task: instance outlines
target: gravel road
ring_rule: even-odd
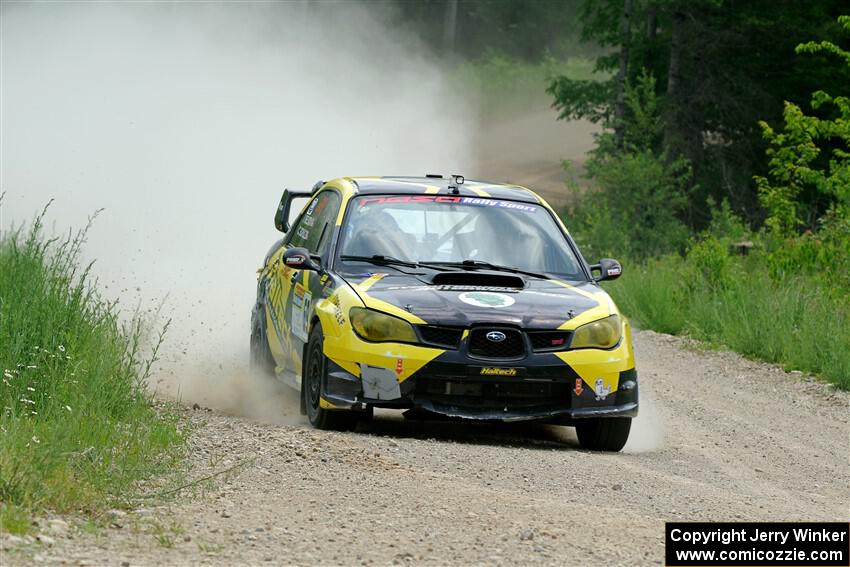
[[[503,426],[405,422],[390,413],[352,433],[319,432],[300,424],[274,425],[203,409],[186,412],[196,429],[191,438],[191,478],[227,471],[158,507],[111,515],[111,526],[89,533],[71,519],[43,519],[36,542],[3,540],[2,564],[139,565],[587,565],[659,565],[663,556],[663,525],[666,520],[848,520],[850,516],[850,397],[813,379],[726,353],[696,351],[679,339],[650,332],[635,335],[644,406],[626,451],[617,455],[580,451],[571,428],[519,425]],[[281,413],[292,412],[292,403],[281,394]]]

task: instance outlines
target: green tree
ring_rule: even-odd
[[[574,227],[583,247],[593,256],[624,255],[634,260],[684,250],[690,232],[682,220],[689,201],[688,197],[694,190],[690,165],[685,159],[668,159],[666,155],[657,151],[662,130],[654,77],[644,70],[633,85],[629,80],[624,86],[624,116],[621,141],[610,131],[599,136],[599,146],[587,163],[588,174],[595,182],[569,213],[569,225]]]
[[[829,274],[828,281],[837,282],[845,294],[850,287],[850,150],[850,97],[830,94],[819,89],[811,97],[811,108],[816,114],[806,114],[800,106],[791,102],[785,102],[783,128],[775,129],[765,122],[761,123],[765,139],[769,142],[769,175],[755,177],[761,201],[767,212],[766,229],[776,243],[770,257],[772,273],[779,275],[805,269]],[[850,52],[829,41],[803,43],[797,47],[797,52],[804,54],[825,54],[840,61],[841,68],[850,69]],[[850,36],[850,16],[842,16],[837,19]],[[812,223],[811,216],[822,207],[827,212]],[[815,208],[805,195],[814,195],[819,206]],[[797,232],[801,226],[808,229],[798,237]]]
[[[729,0],[632,0],[626,11],[626,0],[586,0],[581,13],[584,39],[601,44],[608,51],[597,59],[596,69],[609,79],[598,81],[579,81],[560,76],[553,79],[548,88],[562,119],[587,118],[616,133],[628,118],[628,112],[617,114],[619,90],[617,80],[624,49],[628,49],[626,80],[634,84],[645,68],[657,79],[656,87],[663,124],[662,146],[669,156],[683,156],[691,162],[699,189],[691,194],[686,219],[692,228],[701,229],[711,220],[707,197],[713,197],[716,203],[727,199],[735,211],[744,212],[751,222],[759,222],[763,215],[752,175],[766,175],[768,168],[765,158],[766,141],[762,136],[759,119],[775,127],[783,121],[783,100],[802,105],[817,87],[839,96],[850,88],[850,69],[836,69],[823,49],[807,59],[795,55],[795,46],[814,37],[822,37],[841,49],[847,42],[834,20],[847,3],[836,0],[800,0],[733,2]],[[815,193],[803,193],[800,200],[817,212],[823,212],[823,203]],[[624,34],[623,18],[628,15],[631,22],[629,34]],[[606,149],[622,149],[616,142]]]

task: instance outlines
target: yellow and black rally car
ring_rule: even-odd
[[[610,258],[588,266],[558,216],[542,198],[524,187],[467,181],[460,176],[429,175],[424,177],[356,177],[317,183],[311,191],[285,191],[275,216],[276,227],[286,235],[271,248],[259,273],[256,303],[252,312],[251,359],[253,367],[272,373],[301,392],[302,410],[316,428],[351,429],[359,419],[371,417],[374,407],[408,409],[423,415],[498,421],[536,420],[575,426],[580,443],[584,448],[618,451],[624,446],[638,408],[638,388],[629,323],[597,282],[618,277],[622,267]]]

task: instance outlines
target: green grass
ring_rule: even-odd
[[[480,60],[464,62],[454,70],[453,79],[467,94],[471,93],[477,96],[483,117],[490,117],[501,113],[518,111],[530,107],[545,107],[551,104],[551,97],[545,92],[549,79],[554,76],[564,75],[574,79],[605,79],[593,74],[594,60],[587,58],[574,57],[564,60],[547,58],[537,63],[523,62],[497,54],[492,54]]]
[[[184,436],[175,415],[163,406],[155,406],[143,386],[156,356],[156,349],[142,353],[146,329],[139,317],[122,317],[115,303],[107,302],[98,295],[88,267],[80,267],[80,250],[87,229],[60,239],[45,239],[42,230],[43,212],[30,227],[0,234],[0,476],[0,529],[18,532],[27,528],[22,518],[43,511],[95,513],[108,507],[128,505],[143,480],[170,472],[181,459]]]
[[[827,292],[813,277],[793,276],[778,282],[771,280],[758,259],[734,259],[735,272],[720,285],[712,284],[709,279],[695,278],[686,260],[676,256],[670,256],[626,269],[621,280],[606,285],[617,303],[640,327],[672,334],[684,334],[718,348],[728,348],[748,357],[781,364],[788,370],[798,370],[819,375],[842,389],[850,389],[850,300]]]

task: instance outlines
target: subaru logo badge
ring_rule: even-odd
[[[486,334],[486,338],[492,342],[501,342],[505,340],[507,336],[503,333],[498,331],[491,331]]]

